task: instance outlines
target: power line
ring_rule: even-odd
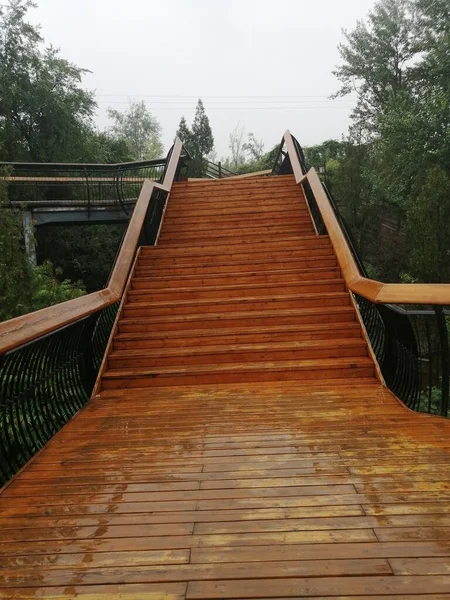
[[[330,104],[337,105],[348,104],[348,100],[342,101],[310,100],[288,101],[280,101],[274,100],[272,101],[231,101],[233,102],[220,101],[206,102],[205,105],[210,106],[219,105],[224,106],[231,105],[229,106],[238,105],[253,105],[251,106],[260,105],[287,105],[312,104],[310,103],[319,104]],[[176,101],[143,101],[147,105],[172,105],[194,106],[191,104],[187,104],[186,102]],[[98,103],[105,104],[129,104],[128,102],[116,100],[111,101],[103,100],[98,100]]]
[[[312,98],[319,98],[330,99],[330,97],[326,95],[241,95],[212,95],[208,96],[203,96],[203,98],[237,98],[241,99],[245,98],[254,99],[262,98],[269,99],[289,99]],[[118,97],[133,98],[137,97],[148,98],[159,98],[170,99],[174,98],[193,99],[197,99],[199,95],[154,95],[132,94],[96,94],[97,97]],[[347,96],[352,96],[355,94],[350,94]]]
[[[246,102],[304,102],[308,101],[329,102],[339,101],[358,98],[357,96],[350,95],[343,98],[331,98],[328,96],[203,96],[203,101],[209,104],[216,102],[225,102],[229,103]],[[126,98],[127,100],[145,98],[149,98],[148,102],[184,102],[197,99],[199,96],[141,96],[130,94],[96,94],[96,98]],[[101,101],[106,102],[106,100]]]
[[[332,110],[341,109],[350,110],[355,107],[352,105],[346,105],[324,106],[313,105],[311,106],[255,106],[235,107],[219,106],[207,107],[208,112],[211,111],[234,111],[239,110],[243,111],[248,110],[282,110],[286,111],[303,110]],[[161,107],[150,107],[154,110],[165,111],[178,111],[191,110],[193,106],[163,106]],[[127,110],[128,106],[118,106],[115,110]],[[107,108],[106,105],[100,108]]]

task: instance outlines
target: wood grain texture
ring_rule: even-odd
[[[0,598],[123,598],[147,600],[157,598],[371,598],[444,597],[449,586],[450,542],[450,422],[409,412],[374,378],[356,384],[325,382],[302,384],[297,382],[156,388],[103,391],[92,401],[0,495]]]

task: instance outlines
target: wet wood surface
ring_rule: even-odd
[[[374,378],[349,383],[326,381],[306,385],[290,382],[103,391],[48,445],[0,495],[0,599],[66,598],[135,600],[139,599],[260,598],[449,598],[450,591],[450,422],[410,412]]]
[[[184,182],[174,184],[157,248],[141,248],[109,348],[96,397],[0,492],[0,600],[51,599],[134,600],[335,598],[341,600],[411,599],[450,600],[450,421],[409,412],[380,382],[329,238],[315,236],[303,198],[293,176],[213,182]],[[129,256],[117,266],[125,274]]]

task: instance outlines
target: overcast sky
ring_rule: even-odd
[[[60,48],[62,56],[91,71],[84,79],[84,87],[96,91],[99,107],[97,122],[101,129],[107,126],[106,108],[125,109],[130,98],[143,99],[162,125],[165,148],[170,146],[182,114],[191,123],[198,97],[202,98],[212,126],[218,158],[228,155],[228,135],[238,124],[263,139],[267,150],[279,141],[285,129],[289,128],[304,146],[314,144],[330,138],[338,138],[347,131],[350,113],[354,100],[350,98],[331,101],[327,99],[339,86],[331,71],[339,62],[337,46],[342,39],[341,28],[353,29],[358,18],[364,18],[374,4],[373,0],[170,0],[36,0],[39,6],[29,14],[33,22],[40,23],[46,41]]]

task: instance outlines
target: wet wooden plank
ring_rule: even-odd
[[[100,539],[56,540],[17,542],[0,543],[0,556],[23,556],[62,553],[85,553],[100,552],[154,550],[185,549],[200,547],[240,546],[255,546],[275,544],[318,544],[370,542],[378,541],[372,529],[350,530],[305,531],[210,535],[163,536],[148,537],[144,536],[135,538],[129,536],[120,538]]]
[[[185,600],[186,583],[131,584],[105,585],[91,586],[81,585],[75,580],[71,585],[62,587],[44,587],[40,586],[34,587],[0,588],[0,599],[5,600],[61,600],[65,598],[87,600],[103,600],[109,598],[116,600]]]
[[[128,583],[145,583],[199,581],[222,579],[236,580],[268,577],[286,580],[293,577],[331,577],[336,576],[351,577],[363,574],[374,576],[392,573],[389,563],[382,559],[356,559],[354,560],[328,560],[279,562],[219,564],[186,564],[138,567],[129,565],[125,571],[121,568],[94,569],[90,567],[74,574],[72,569],[48,569],[12,571],[7,570],[0,574],[0,586],[6,587],[25,586],[70,586],[76,578],[85,585],[92,585]]]
[[[137,514],[112,515],[108,514],[103,514],[97,517],[87,517],[55,518],[50,516],[40,517],[18,517],[4,518],[0,517],[0,528],[7,530],[15,529],[25,534],[25,528],[37,529],[84,528],[105,526],[110,527],[120,525],[173,524],[180,523],[223,522],[241,520],[273,519],[320,518],[338,516],[357,516],[364,515],[364,511],[359,505],[347,506],[340,506],[279,508],[243,509],[201,510],[191,510],[185,510],[174,503],[170,506],[179,512],[171,512],[167,510],[142,512]]]
[[[387,542],[339,544],[279,545],[251,547],[243,547],[195,548],[191,550],[191,563],[224,562],[264,562],[272,560],[284,561],[299,560],[345,559],[364,558],[388,558],[393,569],[393,563],[392,558],[400,557],[404,559],[430,557],[444,557],[448,562],[450,555],[450,542]]]
[[[376,590],[377,596],[394,597],[399,594],[410,594],[423,595],[437,593],[447,593],[450,588],[450,576],[422,576],[412,577],[408,576],[380,577],[369,577],[335,578],[337,577],[321,578],[288,579],[280,580],[268,579],[229,581],[199,582],[189,582],[186,598],[190,600],[210,599],[278,598],[292,597],[297,598],[311,598],[317,596],[339,597],[343,595],[357,596],[370,594]]]
[[[396,575],[450,575],[450,557],[422,557],[408,558],[392,558],[389,562],[393,572]]]

